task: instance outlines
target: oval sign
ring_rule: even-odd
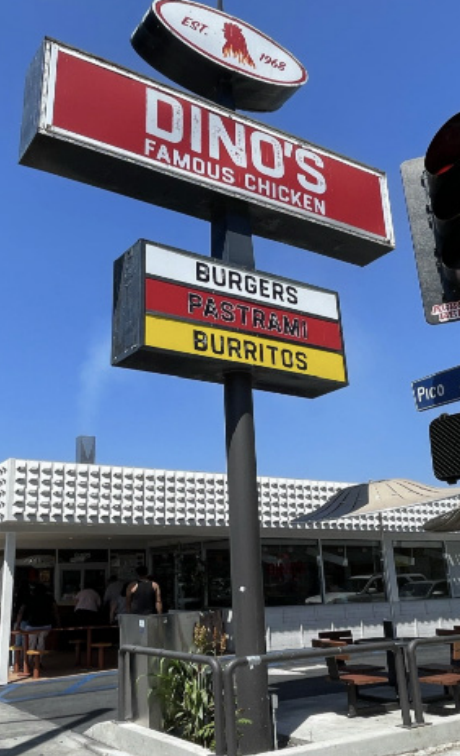
[[[157,0],[152,4],[155,11],[166,26],[186,43],[195,49],[223,65],[259,79],[285,85],[301,85],[306,79],[306,71],[292,55],[273,41],[251,26],[231,16],[203,5],[181,0]]]
[[[223,79],[231,83],[235,107],[251,110],[276,110],[307,80],[307,71],[292,54],[258,30],[237,18],[207,6],[186,0],[154,0],[144,19],[133,35],[132,42],[137,52],[149,63],[166,75],[195,92],[214,99],[218,85]]]

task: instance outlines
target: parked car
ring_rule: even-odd
[[[384,578],[382,573],[377,573],[370,575],[358,575],[350,577],[347,582],[347,590],[327,592],[325,596],[325,603],[329,604],[348,603],[359,603],[385,600]],[[426,581],[426,577],[421,573],[409,573],[396,576],[399,588],[410,582]],[[307,605],[321,603],[321,596],[316,595],[307,598],[305,602]]]
[[[447,580],[439,580],[431,581],[425,580],[419,582],[407,583],[400,589],[399,594],[401,600],[422,600],[440,598],[445,598],[450,596],[449,586]]]

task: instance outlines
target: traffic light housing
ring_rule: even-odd
[[[426,320],[432,325],[460,320],[460,112],[444,124],[435,135],[428,148],[425,157],[405,162],[401,167],[420,285]]]
[[[437,479],[454,485],[460,478],[460,414],[448,415],[450,414],[442,414],[430,424],[429,431],[434,475]]]

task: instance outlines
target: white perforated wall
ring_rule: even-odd
[[[219,474],[36,461],[12,459],[0,464],[0,521],[42,523],[152,525],[217,527],[228,525],[226,475]],[[322,506],[335,492],[351,484],[347,483],[259,477],[260,516],[262,527],[302,531],[331,528],[331,523],[293,524],[293,520]],[[360,516],[339,521],[333,525],[335,530],[348,531],[380,531],[417,531],[430,518],[449,510],[458,504],[457,500],[448,498],[433,504],[393,511],[382,515]]]

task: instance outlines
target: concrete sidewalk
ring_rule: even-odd
[[[55,756],[127,756],[127,754],[119,750],[98,742],[86,736],[70,730],[66,727],[60,727],[49,721],[40,719],[11,705],[0,703],[0,751],[4,751],[10,756]]]
[[[400,712],[389,712],[377,715],[360,716],[350,719],[346,716],[346,703],[342,693],[326,696],[282,702],[278,711],[278,733],[285,736],[291,746],[284,750],[291,756],[342,756],[345,751],[348,756],[394,756],[404,754],[460,756],[460,715],[438,716],[426,715],[427,726],[410,729],[402,728]],[[165,756],[205,756],[206,750],[161,733],[157,733],[130,723],[100,722],[81,734],[46,720],[42,720],[9,704],[0,703],[0,749],[10,756],[114,756],[137,756],[145,752],[161,753]]]
[[[403,728],[400,710],[376,715],[362,715],[352,718],[347,717],[345,696],[341,693],[282,702],[278,709],[277,735],[283,735],[288,745],[282,750],[290,756],[341,756],[345,753],[349,756],[398,756],[402,754],[441,753],[451,756],[460,756],[460,714],[450,714],[446,716],[425,715],[426,726]],[[162,733],[155,732],[131,723],[104,722],[94,725],[87,733],[97,740],[111,746],[116,745],[136,756],[144,752],[158,752],[172,756],[182,756],[187,753],[203,756],[209,752],[196,746],[191,746],[188,752],[183,742]]]

